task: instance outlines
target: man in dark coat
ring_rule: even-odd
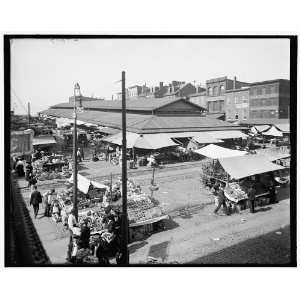
[[[36,219],[39,209],[39,205],[42,201],[42,197],[40,192],[37,190],[37,186],[36,185],[32,188],[34,189],[31,195],[30,201],[30,205],[32,205],[34,210],[34,215]]]
[[[256,212],[254,211],[255,205],[254,206],[256,191],[253,184],[252,184],[249,189],[248,192],[248,198],[249,202],[250,212],[252,213]]]
[[[278,202],[276,198],[276,190],[273,182],[272,181],[269,187],[269,190],[270,204],[273,204]]]

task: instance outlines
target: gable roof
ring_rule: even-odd
[[[142,99],[128,100],[126,102],[126,111],[155,111],[165,106],[173,104],[177,102],[183,102],[187,105],[202,111],[206,109],[183,98],[174,99],[162,98],[146,98]],[[82,102],[82,106],[89,110],[118,111],[122,111],[122,101],[120,100],[110,101],[112,100],[100,100],[94,101]],[[61,103],[50,107],[52,109],[69,109],[73,108],[73,103]]]
[[[169,116],[147,115],[127,113],[126,115],[127,123],[127,130],[130,131],[140,133],[150,133],[173,132],[190,132],[216,130],[238,130],[242,129],[241,127],[227,122],[199,115],[187,116]],[[77,115],[78,120],[99,125],[120,129],[122,126],[121,112],[111,112],[87,110]],[[51,108],[40,113],[47,115],[72,119],[73,111],[72,109],[55,109]]]

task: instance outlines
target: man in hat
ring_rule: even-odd
[[[34,214],[35,218],[37,217],[39,209],[39,205],[42,201],[42,197],[40,192],[37,190],[37,186],[35,185],[34,184],[32,195],[31,193],[30,201],[30,205],[32,205],[34,210]]]

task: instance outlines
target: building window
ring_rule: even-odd
[[[238,120],[239,118],[239,116],[236,112],[235,117],[235,119]]]
[[[271,94],[271,87],[267,86],[269,87],[266,87],[266,92],[265,90],[266,94]]]
[[[257,95],[261,95],[262,93],[262,92],[261,88],[257,88]]]
[[[243,119],[246,120],[247,118],[247,111],[245,108],[243,111]]]
[[[235,104],[238,104],[238,97],[236,95],[234,98]]]
[[[210,86],[208,89],[208,95],[211,96],[212,96],[212,88]]]
[[[216,96],[218,95],[218,88],[216,85],[213,89],[213,95]]]
[[[220,87],[220,94],[224,94],[225,92],[225,88],[222,84]]]
[[[262,94],[266,94],[266,89],[264,88],[262,88]]]

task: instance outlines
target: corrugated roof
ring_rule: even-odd
[[[190,104],[191,103],[181,98],[177,99],[157,98],[146,98],[142,99],[128,100],[126,102],[126,110],[147,110],[151,111],[180,100],[185,101]],[[84,108],[94,109],[117,110],[122,110],[122,101],[118,100],[113,101],[105,100],[98,100],[94,101],[82,102]],[[61,103],[50,107],[53,108],[73,108],[73,103]]]
[[[257,119],[252,119],[238,122],[241,124],[246,125],[266,125],[283,124],[288,124],[290,123],[289,119],[278,119],[272,118],[274,119],[268,118],[261,118]]]
[[[126,113],[127,125],[127,130],[130,131],[140,133],[151,133],[174,132],[202,131],[217,130],[238,130],[243,129],[239,126],[230,124],[231,123],[204,116],[164,116],[148,115],[134,114]],[[117,112],[87,111],[77,114],[78,120],[118,129],[121,129],[122,124],[121,113]],[[48,115],[59,117],[72,118],[73,110],[69,109],[49,109],[41,113]]]

